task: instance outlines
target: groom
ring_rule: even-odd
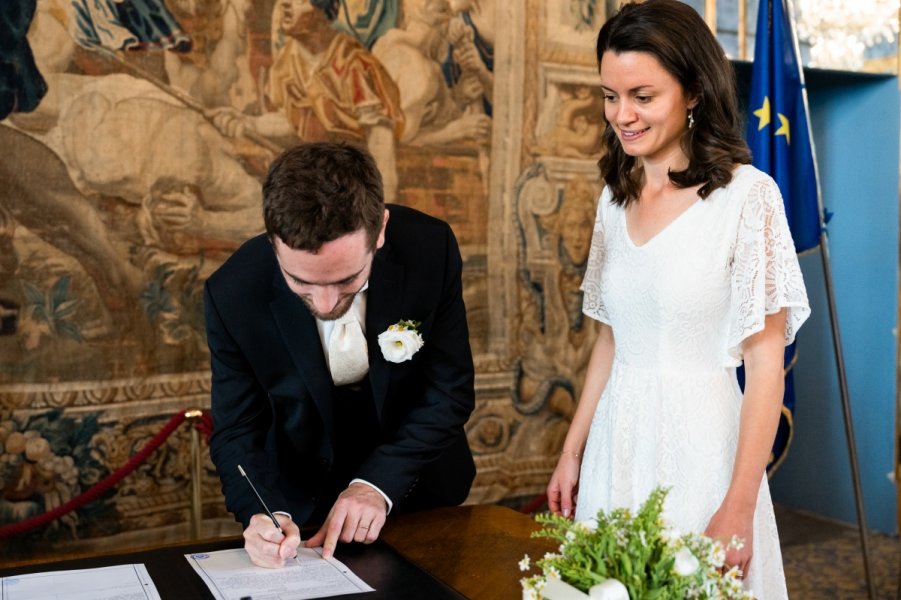
[[[205,284],[205,306],[212,370],[212,409],[214,429],[210,442],[211,455],[221,479],[227,506],[244,525],[245,547],[254,563],[275,568],[294,556],[300,541],[298,525],[323,524],[305,544],[309,547],[323,545],[323,557],[332,556],[337,540],[370,543],[377,538],[388,513],[462,503],[469,491],[476,470],[463,428],[474,406],[473,367],[461,283],[461,256],[448,224],[408,208],[384,204],[380,174],[370,154],[351,145],[313,142],[290,149],[273,162],[263,187],[264,234],[247,241]],[[384,354],[377,337],[401,321],[415,321],[424,345],[398,349],[394,343]],[[238,470],[240,464],[268,507],[276,513],[277,529]]]

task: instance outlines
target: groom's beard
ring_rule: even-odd
[[[313,316],[319,320],[328,321],[333,321],[343,316],[352,306],[356,293],[342,297],[339,301],[330,311],[323,313],[316,310],[311,301],[303,296],[299,296]]]

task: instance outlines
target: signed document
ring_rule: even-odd
[[[205,582],[216,600],[240,600],[244,598],[264,598],[268,600],[301,600],[372,591],[374,590],[339,561],[334,559],[323,560],[320,549],[299,548],[297,560],[287,561],[285,566],[279,569],[268,569],[253,565],[245,550],[241,548],[207,553],[198,553],[185,555],[190,564]]]
[[[65,598],[69,600],[160,600],[160,596],[143,563],[90,569],[44,572],[0,578],[0,599],[5,600],[30,600],[40,598]]]

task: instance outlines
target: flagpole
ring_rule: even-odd
[[[858,520],[858,525],[863,559],[864,573],[867,585],[869,600],[875,600],[875,588],[870,567],[870,556],[867,523],[865,512],[855,438],[853,427],[846,373],[837,314],[829,251],[828,236],[825,226],[823,204],[812,127],[807,127],[813,161],[820,230],[820,250],[827,298],[843,416]],[[797,37],[794,33],[791,37],[795,53],[799,61],[799,72],[804,109],[809,121],[809,109],[806,85]],[[784,0],[784,12],[789,20],[794,21],[792,0]],[[791,31],[795,31],[794,24]]]
[[[868,596],[870,600],[875,600],[875,590],[870,567],[870,556],[866,521],[855,441],[846,375],[834,296],[827,235],[823,229],[820,239],[821,253],[829,310],[836,364],[838,375],[842,408],[850,462],[855,499],[858,516],[858,522],[864,569],[868,590]]]
[[[897,390],[901,389],[901,370],[896,369],[896,397],[895,436],[896,443],[895,449],[894,479],[896,487],[896,505],[897,513],[896,518],[898,522],[899,531],[901,531],[901,493],[898,492],[897,487],[901,481],[901,417],[901,399],[898,395]],[[896,75],[901,75],[901,45],[896,38]],[[896,600],[901,600],[901,558],[899,558],[898,578],[896,594]],[[899,6],[897,18],[899,27],[901,30],[901,6]],[[901,324],[901,305],[899,305],[896,317]],[[901,352],[901,338],[896,342],[896,351]],[[899,288],[899,297],[901,297],[901,288]],[[901,85],[901,78],[898,83]]]

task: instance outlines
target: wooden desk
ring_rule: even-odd
[[[531,517],[503,507],[483,505],[439,509],[390,518],[379,541],[369,547],[357,544],[339,545],[336,557],[376,589],[375,593],[347,595],[339,598],[369,600],[461,600],[509,600],[521,597],[517,563],[526,552],[535,559],[554,548],[549,540],[529,538],[537,526]],[[219,550],[243,546],[243,540],[239,538],[176,545],[124,553],[114,553],[54,562],[32,562],[26,565],[0,568],[0,576],[55,570],[90,568],[119,564],[142,563],[146,565],[163,599],[176,600],[211,597],[206,587],[183,557],[187,553]]]
[[[389,524],[380,537],[413,563],[472,600],[508,600],[522,597],[519,581],[523,575],[518,568],[518,562],[527,553],[533,560],[556,548],[550,540],[530,538],[531,533],[539,528],[531,517],[508,508],[491,505],[480,505],[439,509],[406,515]]]

